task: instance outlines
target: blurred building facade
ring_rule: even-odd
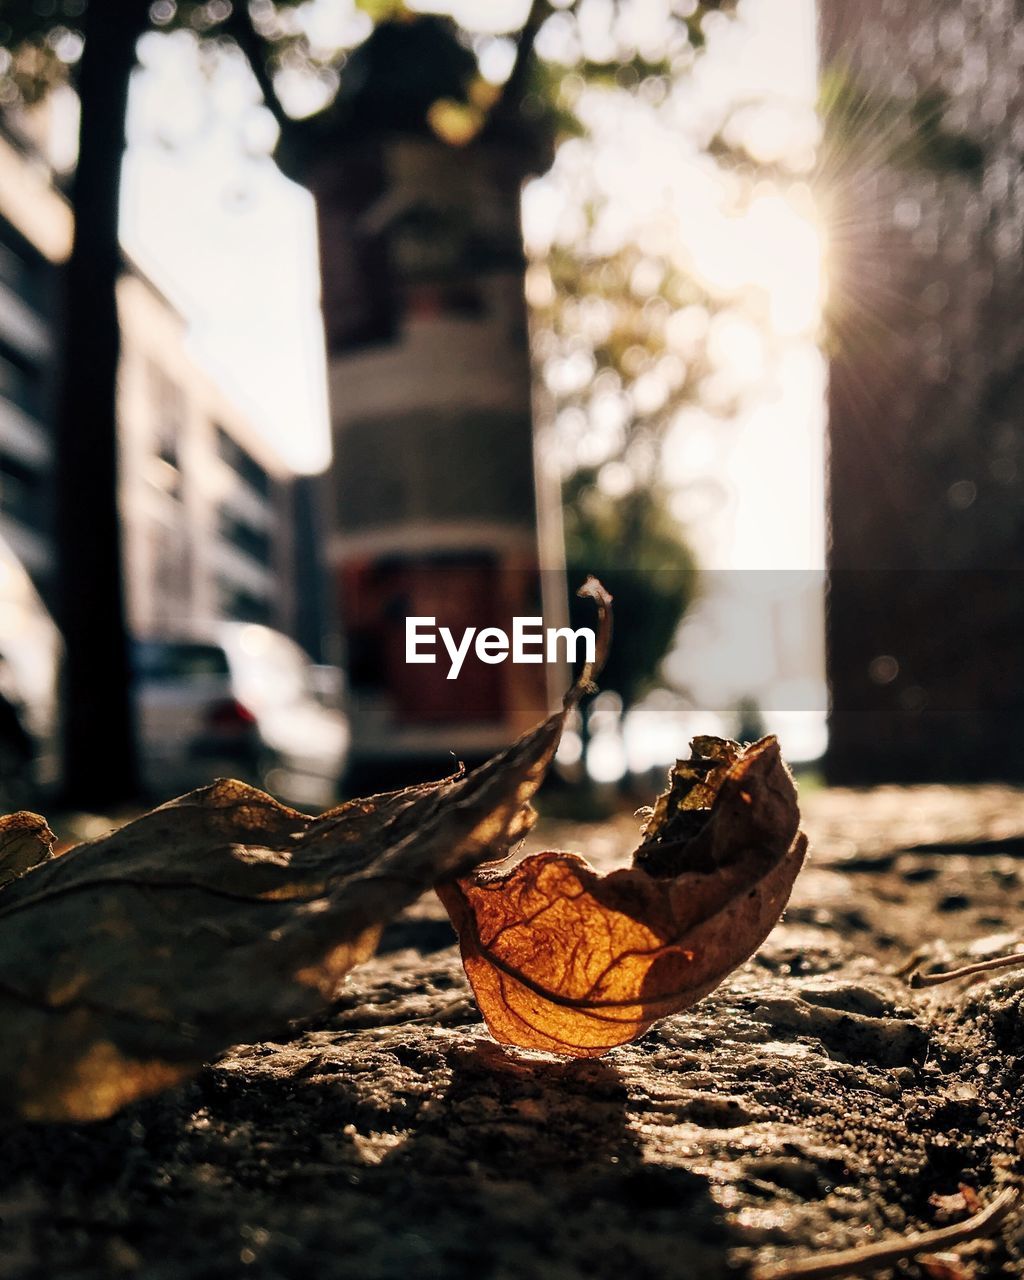
[[[218,619],[253,620],[293,632],[297,618],[295,508],[309,500],[292,473],[251,422],[243,408],[202,368],[189,349],[187,327],[174,306],[128,261],[117,296],[123,336],[119,402],[126,594],[130,625],[137,632],[156,632]],[[52,605],[56,570],[51,493],[52,446],[50,424],[55,405],[59,333],[60,269],[70,250],[72,225],[68,204],[30,140],[9,129],[0,133],[0,530]],[[305,628],[314,635],[323,622],[314,619]]]
[[[1013,0],[945,0],[925,6],[898,0],[821,0],[821,59],[834,108],[827,117],[823,192],[831,222],[830,301],[833,335],[830,387],[830,579],[828,641],[832,701],[828,773],[834,782],[1024,776],[1024,669],[1019,658],[1024,618],[1024,442],[1019,422],[1024,403],[1024,180],[1019,159],[1024,141],[1024,26]]]
[[[119,291],[122,343],[120,390],[122,489],[128,609],[131,625],[139,632],[161,632],[195,619],[232,619],[258,621],[290,632],[294,610],[292,534],[289,507],[291,476],[281,460],[256,431],[241,408],[202,371],[188,352],[184,322],[151,283],[133,271],[121,278]]]
[[[357,96],[342,100],[303,173],[318,202],[334,457],[334,530],[330,550],[349,668],[356,764],[381,772],[403,759],[451,765],[453,749],[465,760],[491,753],[545,711],[549,699],[544,668],[468,659],[456,685],[446,680],[448,662],[410,666],[405,660],[405,617],[428,616],[460,635],[466,626],[510,628],[513,615],[540,615],[543,607],[538,528],[559,498],[538,481],[532,421],[530,356],[523,282],[525,260],[519,218],[521,185],[538,161],[535,140],[489,128],[482,136],[455,146],[426,125],[429,105],[456,94],[471,53],[457,45],[438,19],[380,25],[345,70]],[[556,561],[561,552],[559,525],[550,543]]]
[[[52,461],[52,444],[49,426],[55,403],[60,263],[66,258],[71,236],[71,218],[66,204],[53,189],[45,165],[22,146],[15,135],[0,130],[0,530],[45,595],[50,589],[53,569],[52,518],[49,478]]]

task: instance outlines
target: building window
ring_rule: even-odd
[[[260,496],[266,498],[270,496],[271,486],[271,479],[268,472],[220,426],[215,427],[218,455],[232,471]]]
[[[222,509],[219,514],[219,532],[221,537],[238,550],[265,566],[271,565],[273,552],[271,536],[267,531],[256,527],[233,512]]]
[[[40,418],[43,407],[43,391],[39,368],[23,355],[0,341],[0,395],[33,417]]]
[[[0,279],[20,295],[26,293],[28,270],[27,265],[24,261],[10,246],[0,243]]]
[[[50,264],[27,245],[24,250],[15,247],[10,241],[22,242],[20,237],[6,221],[0,219],[0,280],[34,310],[38,313],[48,311]]]
[[[221,616],[227,620],[253,622],[267,624],[272,621],[270,605],[266,598],[260,596],[233,580],[221,576],[218,581],[218,590]]]
[[[48,532],[48,507],[46,477],[38,470],[10,454],[0,452],[0,510],[13,519],[30,528],[40,532]]]

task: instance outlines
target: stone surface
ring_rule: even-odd
[[[1024,895],[1024,795],[1006,789],[924,789],[811,794],[804,803],[814,851],[785,918],[756,957],[704,1002],[602,1060],[577,1063],[505,1052],[490,1040],[480,1022],[437,901],[425,899],[387,930],[381,955],[355,972],[332,1013],[285,1040],[236,1049],[187,1086],[95,1126],[18,1127],[4,1132],[0,1184],[0,1276],[277,1276],[475,1278],[740,1277],[754,1258],[794,1257],[955,1221],[965,1215],[957,1187],[964,1182],[984,1196],[1018,1176],[1022,1151],[1021,1078],[1024,1061],[1024,973],[1014,973],[917,992],[895,973],[920,948],[937,961],[993,953],[1019,938]],[[530,846],[575,848],[606,867],[631,847],[637,824],[627,817],[596,826],[542,823]],[[999,1241],[966,1246],[962,1254],[978,1277],[1024,1275],[1024,1227],[1018,1217]]]

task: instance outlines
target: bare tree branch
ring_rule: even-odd
[[[283,139],[295,129],[296,121],[285,110],[277,93],[266,61],[266,43],[253,26],[247,0],[236,0],[232,7],[230,16],[224,22],[222,30],[233,39],[248,63],[258,84],[266,106],[277,123]]]
[[[516,108],[516,99],[520,96],[525,84],[537,34],[551,11],[549,0],[533,0],[527,18],[520,31],[514,63],[498,104],[498,109],[505,107]]]

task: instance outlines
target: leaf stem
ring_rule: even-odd
[[[919,970],[911,973],[909,979],[910,986],[916,989],[939,985],[962,978],[1001,969],[1024,966],[1024,953],[1014,953],[1014,954],[978,962],[952,970],[922,974]]]
[[[962,1222],[947,1227],[914,1233],[900,1239],[856,1247],[790,1263],[771,1263],[755,1267],[750,1274],[750,1280],[831,1280],[843,1276],[867,1274],[912,1258],[923,1252],[954,1246],[993,1233],[1017,1202],[1018,1194],[1016,1187],[1008,1187],[995,1197],[989,1206]]]

